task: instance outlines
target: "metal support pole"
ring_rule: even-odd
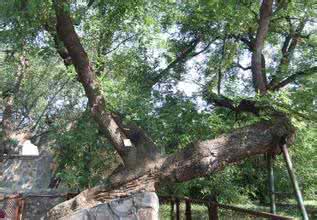
[[[294,188],[295,194],[298,204],[299,207],[301,211],[302,216],[304,220],[309,220],[307,212],[305,208],[303,198],[294,172],[293,167],[289,153],[287,148],[285,144],[281,147],[283,154],[284,158],[286,163],[290,179]]]
[[[273,171],[274,165],[274,161],[272,153],[268,153],[267,155],[268,167],[269,181],[269,185],[270,203],[270,212],[274,214],[276,214],[275,194],[274,179],[274,169]]]
[[[176,198],[175,203],[176,201],[176,220],[180,220],[180,202],[179,198]]]
[[[185,219],[188,220],[192,220],[191,207],[191,201],[188,199],[186,199],[185,202]]]
[[[174,220],[174,199],[172,199],[171,202],[171,209],[170,216],[171,220]]]

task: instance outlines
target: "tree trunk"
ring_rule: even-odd
[[[253,51],[251,59],[251,67],[254,86],[254,87],[257,92],[259,91],[262,95],[266,93],[267,85],[266,81],[265,68],[265,61],[264,57],[262,53],[264,46],[265,39],[267,35],[270,21],[270,18],[272,14],[272,10],[273,0],[263,0],[260,10],[260,16],[259,25],[257,31],[255,42],[253,46]]]

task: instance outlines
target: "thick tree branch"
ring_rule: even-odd
[[[269,89],[273,91],[276,91],[293,82],[300,77],[310,75],[316,73],[317,73],[317,66],[315,66],[308,69],[301,71],[299,71],[293,74],[282,80],[278,83],[272,83]]]
[[[305,19],[301,20],[295,31],[294,28],[289,17],[286,18],[289,24],[290,33],[286,36],[281,50],[282,54],[282,56],[279,64],[276,71],[275,76],[271,82],[269,83],[268,88],[269,89],[276,90],[272,88],[279,83],[276,82],[278,75],[280,75],[288,71],[291,58],[294,53],[302,32],[304,28],[306,23]]]
[[[222,95],[218,95],[209,92],[208,94],[204,94],[205,98],[208,103],[211,103],[215,105],[215,106],[222,107],[229,109],[233,111],[235,111],[235,108],[233,100],[229,99],[229,98]]]
[[[75,31],[69,14],[65,11],[66,1],[60,0],[54,0],[54,7],[57,21],[56,25],[58,36],[65,46],[71,58],[79,79],[84,88],[93,118],[98,124],[100,129],[107,137],[123,160],[125,165],[130,167],[134,167],[138,164],[145,164],[149,158],[149,155],[156,155],[156,151],[153,152],[153,148],[147,148],[143,145],[136,145],[136,143],[132,143],[132,146],[129,146],[128,139],[124,129],[122,129],[114,118],[111,112],[106,110],[106,102],[101,92],[100,86],[97,81],[95,73],[90,63],[88,56],[80,42],[80,39]],[[145,159],[141,161],[136,157],[142,155]]]
[[[272,15],[272,10],[273,0],[263,0],[260,9],[260,17],[259,24],[256,35],[251,61],[252,71],[252,75],[254,86],[256,91],[258,91],[262,94],[266,94],[266,76],[262,72],[266,69],[263,65],[263,61],[262,52],[264,47],[264,43],[268,32],[269,27],[270,19]]]
[[[200,141],[185,149],[167,158],[164,162],[160,170],[160,179],[176,182],[181,182],[204,176],[208,174],[213,173],[222,169],[228,164],[236,162],[248,157],[259,154],[264,154],[271,151],[278,152],[281,145],[286,142],[291,143],[294,137],[294,129],[287,117],[281,115],[281,114],[276,117],[274,115],[272,121],[263,121],[253,125],[238,129],[228,134],[223,135],[213,140]]]
[[[301,20],[298,26],[294,32],[293,28],[294,29],[292,24],[290,20],[289,21],[290,29],[290,33],[287,35],[283,44],[282,51],[282,58],[278,69],[282,69],[281,68],[280,66],[284,65],[287,63],[289,63],[290,58],[294,52],[295,49],[298,43],[298,41],[302,34],[301,34],[305,26],[306,22],[306,20],[304,19],[302,20]]]
[[[244,99],[240,101],[238,105],[236,105],[235,106],[234,101],[227,97],[222,95],[217,95],[213,93],[209,93],[204,95],[207,102],[219,107],[225,108],[237,113],[238,114],[244,112],[251,113],[258,116],[262,107],[258,106],[256,106],[256,102],[251,100]]]
[[[106,112],[106,106],[105,101],[100,91],[99,86],[97,82],[95,74],[92,69],[87,54],[81,44],[78,36],[74,29],[72,22],[70,17],[65,10],[65,2],[62,0],[54,0],[54,7],[55,9],[57,22],[56,26],[58,35],[61,40],[64,44],[67,49],[75,67],[79,80],[82,84],[85,90],[86,95],[88,99],[89,104],[93,116],[96,121],[101,129],[106,135],[109,139],[119,154],[123,159],[126,162],[127,151],[124,145],[124,140],[128,138],[126,136],[122,131],[112,117],[110,112]]]

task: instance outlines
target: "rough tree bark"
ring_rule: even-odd
[[[136,155],[144,155],[145,160],[141,162],[145,163],[144,164],[151,160],[155,159],[158,152],[154,146],[153,142],[149,138],[142,134],[141,129],[131,131],[122,124],[120,120],[116,120],[117,116],[107,110],[106,105],[106,101],[102,95],[98,83],[96,79],[96,75],[91,65],[87,54],[81,44],[78,36],[74,29],[70,16],[65,12],[64,7],[65,2],[56,0],[54,3],[56,14],[57,22],[56,26],[58,35],[61,40],[64,44],[72,60],[74,66],[78,74],[78,78],[84,88],[89,104],[92,115],[95,120],[98,124],[100,128],[109,139],[124,162],[125,165],[129,167],[134,167],[138,165]],[[127,140],[135,140],[131,147],[126,145]]]
[[[66,48],[76,69],[79,79],[85,90],[93,116],[100,128],[112,143],[116,150],[123,160],[124,167],[118,170],[110,176],[107,183],[84,191],[74,198],[56,206],[47,214],[47,219],[56,219],[69,215],[82,208],[92,207],[101,202],[106,202],[115,198],[125,196],[140,191],[155,191],[155,183],[162,181],[181,182],[211,174],[221,169],[228,164],[237,162],[253,155],[262,154],[271,151],[278,151],[280,145],[291,142],[294,135],[294,129],[287,117],[282,114],[276,113],[272,114],[272,119],[268,121],[261,121],[255,124],[236,130],[212,140],[199,141],[172,155],[163,156],[159,154],[154,143],[141,128],[134,125],[124,125],[120,117],[107,110],[106,101],[102,95],[93,69],[86,53],[80,42],[79,38],[75,31],[70,17],[65,10],[65,1],[61,0],[55,0],[54,5],[57,21],[56,25],[58,36]],[[267,30],[271,4],[272,0],[264,1],[261,10],[261,17],[267,20],[261,22],[257,39],[260,49],[256,50],[255,59],[261,63],[262,50]],[[132,142],[132,146],[127,147],[124,142],[128,139]],[[255,70],[261,72],[262,65]],[[257,75],[256,80],[260,80]]]

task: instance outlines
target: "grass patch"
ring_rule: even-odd
[[[262,219],[267,219],[265,218],[257,217],[238,212],[229,210],[220,209],[218,214],[220,220],[233,220]],[[291,206],[282,206],[284,207],[277,206],[277,214],[283,216],[287,216],[292,217],[296,220],[301,220],[301,214],[296,205],[296,201],[291,201],[293,202],[287,203]],[[208,220],[208,208],[203,205],[191,204],[192,214],[192,220]],[[305,203],[310,219],[317,219],[317,201],[306,201]],[[235,204],[235,206],[252,210],[257,211],[269,212],[270,208],[266,206],[262,206],[253,204]],[[171,215],[171,208],[170,204],[164,204],[160,206],[160,220],[169,220]],[[185,219],[185,204],[181,202],[180,209],[180,215],[181,219]],[[174,217],[175,213],[176,207],[174,207]]]

